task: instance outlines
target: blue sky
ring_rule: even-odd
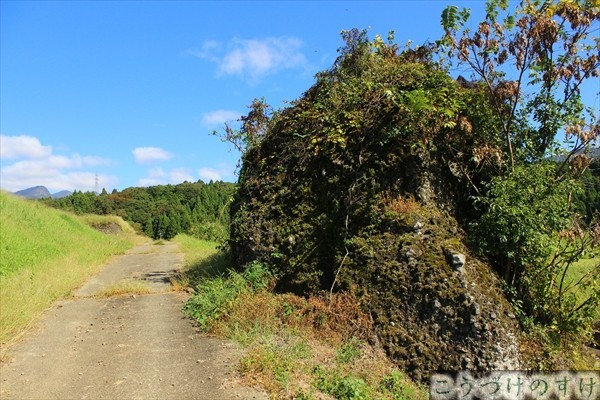
[[[0,132],[2,136],[0,164],[0,188],[12,191],[43,184],[53,192],[65,189],[93,190],[97,173],[100,188],[121,190],[128,187],[216,179],[235,181],[234,171],[239,154],[210,133],[246,113],[252,99],[263,97],[275,107],[297,98],[314,83],[315,73],[331,66],[342,43],[340,30],[355,28],[368,28],[371,36],[395,30],[398,43],[433,41],[441,35],[440,12],[449,3],[470,7],[475,11],[483,7],[483,1],[405,1],[299,1],[266,1],[164,1],[64,1],[0,1]]]

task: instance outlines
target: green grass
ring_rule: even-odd
[[[265,389],[274,398],[318,399],[322,398],[392,400],[427,399],[426,390],[409,379],[387,359],[382,349],[368,343],[373,334],[370,318],[363,314],[355,298],[348,294],[336,294],[331,297],[303,298],[288,294],[274,294],[269,289],[272,278],[263,266],[256,263],[242,273],[224,272],[227,256],[216,252],[212,244],[179,235],[176,240],[184,251],[189,251],[190,268],[188,272],[189,282],[197,290],[185,307],[185,312],[197,321],[202,331],[236,341],[246,350],[238,368],[246,383]]]
[[[85,224],[95,228],[102,231],[104,227],[109,227],[114,226],[118,228],[118,234],[122,234],[135,235],[136,233],[132,226],[128,223],[124,221],[121,217],[115,216],[109,216],[90,214],[86,214],[76,217],[85,223]]]
[[[43,311],[59,298],[67,296],[90,276],[97,272],[112,255],[125,252],[136,240],[126,227],[120,234],[114,235],[104,234],[90,227],[90,221],[103,221],[120,224],[126,224],[118,217],[80,217],[50,208],[38,202],[19,198],[4,192],[0,192],[0,303],[2,310],[0,314],[0,342],[4,343],[13,339]]]
[[[578,261],[570,266],[565,277],[564,284],[565,287],[571,287],[567,293],[574,293],[577,304],[580,304],[586,300],[595,293],[600,291],[598,276],[600,276],[600,255],[592,258],[585,258]],[[596,309],[595,317],[596,321],[600,320],[600,310]],[[579,282],[583,282],[584,283],[574,286],[573,285]],[[560,276],[556,278],[558,284]]]
[[[595,269],[598,269],[600,265],[600,255],[593,258],[582,259],[572,265],[567,272],[565,279],[565,283],[570,285],[579,281],[584,275],[589,274]],[[591,294],[591,289],[593,289],[589,287],[580,294],[581,297]]]
[[[170,280],[176,290],[194,287],[205,278],[218,276],[224,274],[229,264],[229,259],[227,254],[217,251],[218,243],[210,241],[201,240],[185,234],[178,234],[172,241],[178,244],[185,257],[185,264],[181,272]]]

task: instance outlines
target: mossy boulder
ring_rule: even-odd
[[[230,245],[235,266],[241,268],[256,260],[268,265],[278,278],[277,290],[307,295],[320,291],[353,290],[374,320],[379,339],[390,356],[416,379],[426,379],[435,370],[518,368],[518,326],[492,269],[468,251],[459,221],[469,217],[469,184],[459,171],[469,167],[470,155],[481,137],[472,132],[477,129],[487,129],[486,109],[475,90],[462,88],[434,64],[411,53],[400,54],[355,46],[352,52],[342,55],[332,70],[318,75],[317,83],[289,107],[274,115],[262,140],[245,152],[237,191],[231,207]],[[462,255],[460,268],[448,258],[448,254]]]

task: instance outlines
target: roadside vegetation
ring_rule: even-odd
[[[112,255],[125,252],[139,239],[134,236],[133,231],[121,218],[106,216],[78,216],[51,208],[37,202],[19,198],[4,192],[0,192],[0,302],[2,309],[0,316],[0,342],[5,343],[13,339],[27,327],[37,316],[57,299],[68,296],[90,276],[97,272]],[[111,226],[118,233],[113,234],[105,234],[89,225]]]
[[[306,299],[292,294],[273,294],[274,278],[263,265],[256,263],[242,273],[226,270],[228,255],[216,249],[215,244],[180,235],[174,239],[185,252],[188,265],[182,284],[194,286],[197,290],[185,307],[185,312],[196,321],[203,332],[236,341],[246,350],[238,369],[246,383],[266,389],[273,398],[306,399],[427,399],[426,390],[413,382],[389,361],[377,341],[370,317],[362,312],[356,298],[349,294],[324,294]]]
[[[217,242],[202,240],[192,236],[184,234],[179,234],[172,240],[179,245],[179,247],[185,256],[184,260],[185,264],[182,270],[174,276],[171,280],[175,290],[182,290],[194,288],[195,285],[203,279],[218,276],[226,272],[229,265],[229,256],[225,253],[218,251],[219,246]]]

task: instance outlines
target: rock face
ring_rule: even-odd
[[[444,254],[449,265],[453,267],[455,270],[459,270],[465,265],[466,261],[466,256],[463,254],[455,251],[451,249],[444,249]]]
[[[519,367],[518,344],[519,330],[510,305],[503,296],[496,276],[490,267],[470,253],[464,243],[464,234],[455,216],[459,214],[469,193],[453,165],[452,149],[459,147],[466,152],[473,143],[457,124],[448,124],[439,118],[439,111],[413,105],[415,96],[430,96],[427,101],[437,105],[453,96],[465,108],[454,112],[469,118],[468,97],[473,89],[462,89],[445,73],[425,64],[396,60],[389,65],[372,64],[368,73],[336,71],[324,76],[297,102],[277,115],[261,143],[244,154],[238,190],[231,207],[230,245],[235,266],[241,267],[256,260],[269,266],[279,278],[276,290],[308,294],[324,290],[351,290],[358,296],[365,311],[371,314],[380,341],[390,356],[414,378],[425,381],[434,370],[453,370],[514,369]],[[474,122],[460,124],[471,130]]]
[[[398,224],[396,233],[386,232],[371,238],[371,245],[365,242],[355,250],[356,257],[355,264],[368,266],[369,274],[357,273],[353,280],[360,283],[356,286],[369,289],[363,291],[363,303],[373,316],[378,336],[389,355],[415,378],[426,379],[432,370],[463,370],[518,369],[518,328],[510,307],[499,289],[498,281],[487,265],[470,256],[467,262],[464,253],[445,251],[444,245],[458,246],[458,242],[452,233],[456,221],[434,209],[425,208],[410,215],[405,215],[390,222]],[[401,226],[411,224],[411,217],[424,221],[420,232],[401,231]]]

